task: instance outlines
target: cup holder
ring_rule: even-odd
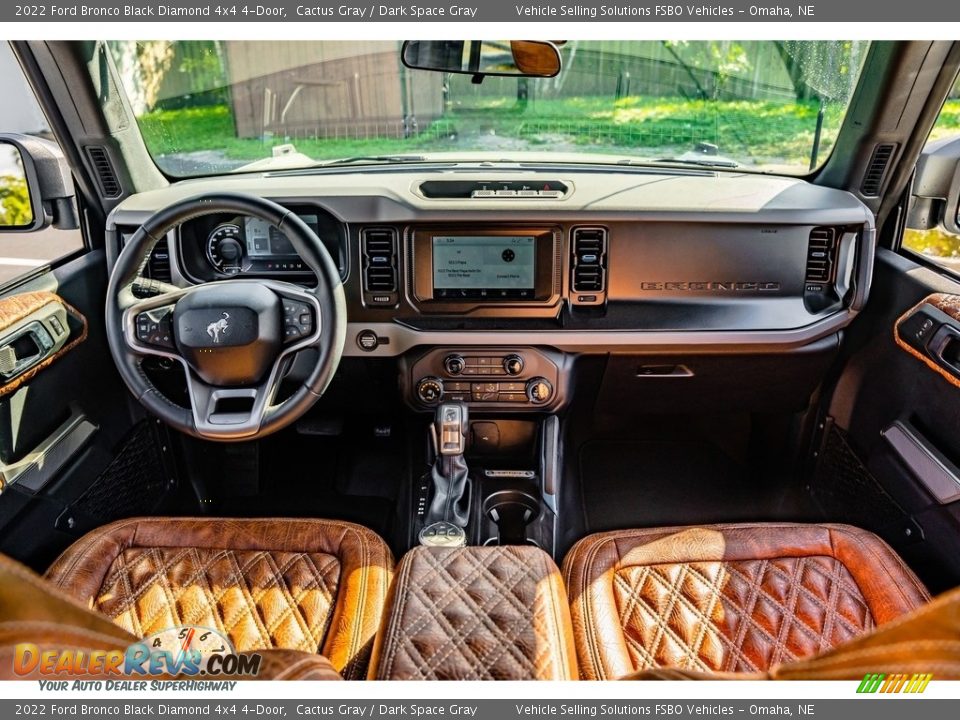
[[[502,490],[491,494],[485,498],[482,508],[483,514],[497,526],[497,535],[486,542],[486,545],[521,545],[536,544],[527,535],[527,527],[540,515],[540,505],[538,500],[527,493],[517,490]]]

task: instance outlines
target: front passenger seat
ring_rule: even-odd
[[[156,518],[123,519],[92,531],[69,547],[47,571],[46,578],[63,592],[140,638],[175,626],[195,625],[219,629],[228,636],[237,652],[280,649],[322,654],[345,679],[363,679],[393,571],[393,558],[384,541],[371,531],[353,523],[306,519]]]
[[[615,679],[659,668],[717,674],[764,673],[790,662],[817,655],[869,632],[929,602],[930,598],[924,586],[893,551],[875,535],[850,526],[767,523],[661,528],[600,533],[582,539],[568,552],[564,566],[581,676],[592,680]]]

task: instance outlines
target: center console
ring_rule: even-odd
[[[437,546],[536,546],[550,554],[554,553],[560,478],[560,422],[556,415],[534,418],[472,417],[463,403],[445,403],[438,406],[433,424],[429,429],[427,462],[411,498],[412,523],[409,544]]]
[[[559,569],[548,555],[535,547],[513,547],[416,548],[405,554],[397,568],[384,611],[385,621],[373,648],[369,677],[376,680],[575,680],[579,678],[568,600]]]
[[[457,344],[456,327],[469,318],[554,318],[562,301],[565,252],[563,228],[550,225],[486,223],[408,226],[403,232],[402,283],[419,322],[443,326],[453,343],[410,350],[400,357],[401,386],[406,404],[419,413],[433,413],[427,466],[413,497],[414,522],[411,543],[437,547],[484,546],[536,546],[552,554],[557,501],[556,471],[559,425],[556,415],[567,402],[573,356],[545,347],[502,345]],[[596,252],[583,261],[602,265],[602,254]]]

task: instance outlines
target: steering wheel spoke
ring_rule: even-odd
[[[268,377],[258,384],[248,387],[222,387],[209,384],[200,378],[191,370],[187,370],[188,392],[196,430],[208,439],[229,440],[248,438],[257,434],[272,406],[279,382],[278,363]]]

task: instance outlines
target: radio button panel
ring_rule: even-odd
[[[402,361],[402,370],[407,391],[405,395],[410,404],[420,410],[427,410],[442,402],[464,402],[480,410],[501,408],[512,412],[554,410],[564,402],[567,356],[553,351],[531,348],[437,348],[415,358],[406,357]]]

